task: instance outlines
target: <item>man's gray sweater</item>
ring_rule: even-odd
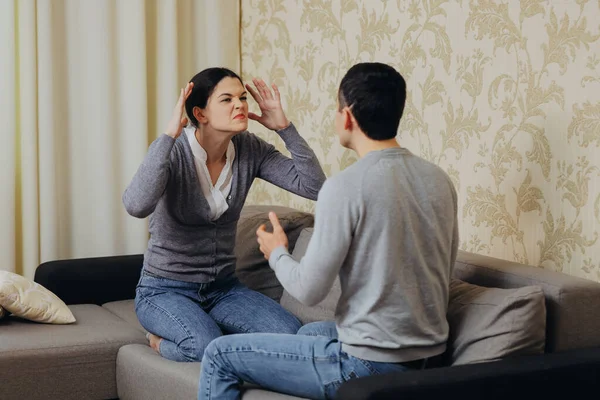
[[[446,315],[449,296],[449,281],[458,250],[457,195],[448,175],[437,166],[400,147],[372,152],[325,183],[319,195],[316,207],[314,232],[303,259],[297,263],[282,246],[276,249],[270,255],[270,264],[285,289],[294,297],[306,305],[315,305],[324,299],[338,275],[341,283],[341,295],[335,313],[336,325],[343,350],[349,354],[367,360],[385,362],[411,361],[441,354],[445,349],[448,333]]]

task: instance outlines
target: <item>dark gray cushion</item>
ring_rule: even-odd
[[[455,278],[475,284],[488,287],[511,288],[532,285],[540,286],[544,292],[546,299],[547,321],[546,344],[546,352],[558,352],[567,350],[600,346],[600,283],[566,274],[537,267],[466,252],[459,251],[454,272]]]
[[[50,325],[21,320],[14,317],[8,317],[0,321],[0,380],[2,384],[2,393],[1,398],[5,400],[22,399],[34,400],[39,399],[109,399],[117,397],[115,374],[116,355],[121,346],[132,343],[146,343],[144,334],[113,314],[97,305],[71,305],[70,308],[76,319],[75,323],[68,325]]]
[[[235,252],[237,260],[236,274],[243,284],[279,302],[283,289],[261,252],[256,239],[256,231],[262,224],[266,224],[268,232],[273,230],[268,217],[269,211],[273,211],[277,214],[284,231],[288,234],[289,250],[293,251],[297,239],[304,228],[313,226],[314,222],[313,214],[286,207],[274,206],[245,206],[242,211],[237,230]]]
[[[450,334],[447,353],[450,364],[455,365],[499,360],[506,357],[544,353],[546,321],[546,314],[544,293],[539,286],[528,286],[512,289],[488,288],[453,279],[450,288],[450,298],[448,312],[448,320],[450,327]]]
[[[282,306],[294,314],[304,324],[316,321],[320,321],[333,320],[337,303],[341,294],[341,290],[339,278],[336,278],[332,287],[326,298],[316,305],[309,307],[304,305],[294,298],[286,291],[283,292],[280,302]],[[292,256],[296,260],[300,261],[306,252],[311,237],[313,233],[313,228],[306,228],[301,233],[296,243]]]

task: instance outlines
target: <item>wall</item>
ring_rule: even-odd
[[[545,0],[412,1],[242,0],[242,68],[244,80],[258,75],[280,86],[287,114],[315,150],[329,177],[356,161],[355,156],[338,145],[333,128],[336,89],[344,73],[354,62],[379,61],[394,65],[407,79],[409,91],[406,110],[399,130],[398,141],[413,152],[441,166],[451,176],[459,193],[461,248],[468,251],[513,260],[600,281],[600,189],[599,183],[600,111],[600,0]],[[277,203],[314,211],[314,204],[259,181],[251,193],[248,203],[261,204]],[[255,124],[250,128],[285,151],[282,141]]]

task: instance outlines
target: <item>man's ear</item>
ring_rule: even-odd
[[[355,123],[354,116],[353,116],[349,107],[344,107],[342,111],[343,121],[343,128],[348,131],[351,131]]]
[[[204,112],[204,110],[199,107],[195,106],[192,110],[194,116],[200,124],[201,123],[205,123],[207,122],[207,118]]]

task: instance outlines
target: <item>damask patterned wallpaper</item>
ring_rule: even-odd
[[[459,193],[461,249],[534,265],[600,281],[600,51],[600,0],[368,0],[242,0],[242,73],[245,80],[257,75],[280,86],[287,114],[315,150],[329,177],[356,161],[355,156],[337,143],[333,126],[336,90],[345,71],[357,61],[381,61],[395,66],[406,78],[409,92],[405,113],[399,130],[398,141],[413,152],[441,166],[452,178]],[[255,204],[277,203],[312,211],[315,204],[258,180],[247,202]],[[280,138],[255,124],[250,128],[288,154]]]

